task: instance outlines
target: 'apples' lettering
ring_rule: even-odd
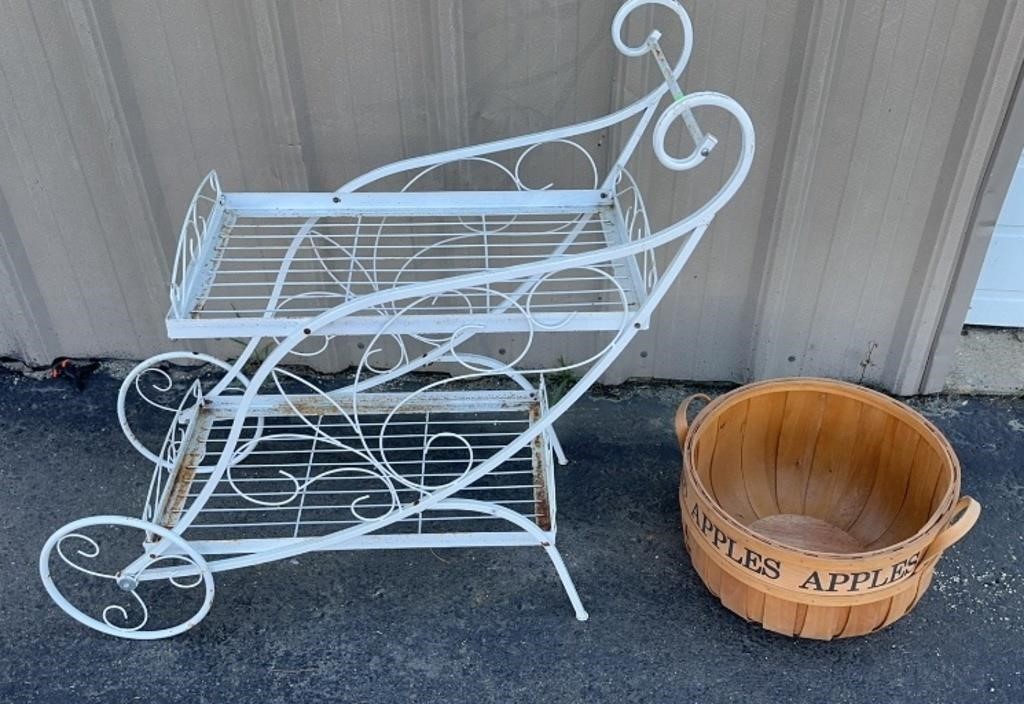
[[[869,571],[861,571],[848,573],[842,572],[827,572],[824,576],[815,571],[801,584],[799,588],[823,592],[856,592],[881,588],[912,576],[919,561],[919,555],[913,555],[907,559],[897,562],[886,568],[879,568]]]
[[[755,550],[738,545],[734,539],[712,521],[709,516],[701,512],[698,504],[694,503],[689,515],[693,522],[707,538],[715,549],[736,564],[752,572],[774,580],[780,578],[782,566],[778,559],[765,557]]]

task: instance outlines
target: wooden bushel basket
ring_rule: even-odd
[[[679,496],[686,549],[702,581],[731,611],[781,634],[820,639],[861,635],[883,628],[910,612],[927,589],[940,554],[971,530],[980,513],[980,505],[970,497],[959,498],[960,466],[951,446],[932,424],[902,403],[855,385],[823,379],[802,378],[775,380],[748,385],[712,400],[700,394],[685,400],[676,414],[676,431],[684,457]],[[690,402],[699,397],[709,402],[689,427],[686,414]]]

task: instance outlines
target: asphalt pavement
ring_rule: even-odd
[[[313,555],[219,575],[212,611],[194,630],[173,639],[139,643],[103,636],[76,623],[49,601],[38,576],[38,551],[51,532],[71,519],[98,513],[138,515],[150,469],[121,434],[114,414],[118,380],[101,369],[80,392],[65,382],[0,373],[0,701],[19,702],[498,702],[1022,702],[1024,689],[1024,399],[934,396],[911,401],[948,435],[963,464],[963,490],[981,501],[984,511],[976,529],[942,558],[932,587],[914,612],[888,629],[867,637],[829,642],[800,641],[767,632],[725,610],[702,586],[682,549],[676,493],[680,459],[670,426],[675,404],[693,390],[719,393],[721,388],[633,383],[592,392],[559,422],[558,429],[571,463],[558,474],[559,546],[592,618],[578,623],[543,551],[535,548],[333,553]]]

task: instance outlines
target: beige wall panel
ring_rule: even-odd
[[[658,80],[649,60],[620,58],[608,37],[616,2],[583,0],[298,0],[57,1],[0,0],[0,296],[0,352],[41,364],[60,354],[138,358],[180,345],[163,336],[167,281],[181,216],[201,175],[215,167],[228,190],[329,190],[389,160],[579,121],[618,107]],[[926,364],[911,359],[931,338],[950,284],[963,227],[946,212],[948,200],[969,211],[970,189],[966,137],[977,150],[990,150],[999,124],[975,118],[985,106],[1006,104],[1012,81],[978,80],[1019,54],[1024,39],[1001,31],[1011,5],[963,0],[767,1],[687,0],[696,30],[696,46],[683,88],[729,92],[749,110],[759,133],[757,157],[747,185],[720,218],[655,317],[653,328],[639,337],[608,374],[609,382],[639,376],[738,381],[789,374],[820,374],[868,381],[902,391],[916,389]],[[696,173],[670,175],[655,161],[645,141],[630,167],[642,185],[655,222],[667,223],[707,197],[735,154],[729,126],[708,115],[724,146]],[[555,150],[535,155],[527,181],[572,185],[586,182],[584,161]],[[537,361],[583,358],[599,343],[595,336],[555,336],[537,352]],[[501,185],[501,175],[475,167],[449,170],[437,182],[451,188]],[[588,142],[600,164],[605,162],[615,135],[596,135]],[[629,25],[635,39],[660,17],[656,9]],[[344,367],[356,352],[341,345],[331,364]],[[194,346],[230,355],[235,343]],[[515,350],[515,338],[490,346]]]

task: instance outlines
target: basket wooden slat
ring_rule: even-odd
[[[785,379],[749,385],[713,400],[699,394],[681,404],[675,424],[684,459],[680,490],[684,542],[695,569],[709,590],[730,610],[773,631],[808,638],[827,639],[860,635],[888,626],[910,611],[928,588],[938,556],[971,528],[981,508],[969,497],[958,499],[961,470],[951,447],[935,427],[911,409],[883,395],[850,384],[820,379]],[[689,427],[687,409],[695,397],[709,402]]]

